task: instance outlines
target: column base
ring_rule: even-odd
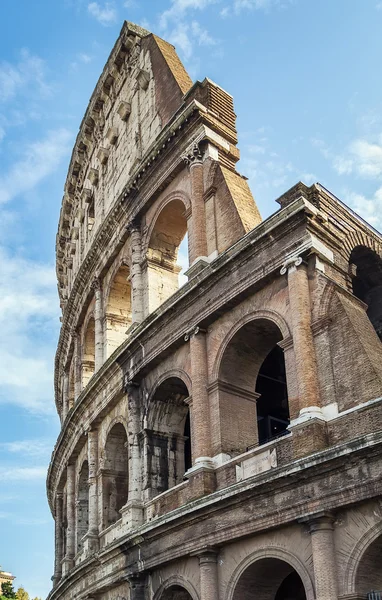
[[[288,429],[292,432],[292,438],[293,458],[297,459],[321,451],[328,447],[327,425],[325,420],[312,417],[297,424],[291,424]]]
[[[84,536],[83,541],[83,546],[86,557],[98,551],[99,547],[99,539],[98,534],[92,533],[88,533]]]
[[[70,570],[74,567],[74,560],[73,558],[65,557],[62,562],[62,575],[63,577],[68,574]]]
[[[189,280],[193,278],[195,276],[207,266],[208,266],[210,261],[209,261],[208,257],[204,256],[201,256],[195,259],[195,260],[189,268],[184,273],[188,278]]]
[[[134,529],[142,525],[143,521],[143,503],[139,500],[130,500],[121,508],[120,512],[122,516],[122,525],[127,525],[128,529]]]
[[[216,490],[216,477],[214,464],[211,458],[207,457],[201,457],[196,460],[196,464],[186,472],[184,477],[188,479],[189,483],[187,497],[187,501],[189,501],[208,495]]]

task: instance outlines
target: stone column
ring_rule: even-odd
[[[62,423],[64,422],[68,413],[69,409],[69,374],[68,370],[64,370],[63,377],[63,381],[62,402]]]
[[[217,550],[213,549],[207,549],[198,555],[200,571],[200,586],[201,600],[219,600],[218,578],[217,563]]]
[[[192,240],[190,245],[190,254],[189,258],[190,266],[200,257],[206,258],[208,253],[207,246],[206,220],[204,194],[203,167],[203,158],[200,150],[198,144],[195,144],[190,152],[189,152],[182,158],[189,166],[190,171],[191,187],[192,223]]]
[[[98,519],[99,515],[98,506],[98,483],[97,479],[98,469],[98,431],[94,428],[90,428],[87,433],[87,437],[89,474],[89,513],[88,518],[89,522],[88,527],[88,532],[85,538],[85,549],[87,553],[95,552],[98,548],[99,543],[98,534],[99,526]]]
[[[208,373],[206,339],[206,332],[197,327],[185,339],[190,341],[191,376],[192,380],[192,450],[193,465],[210,463],[211,449],[211,436],[210,425],[209,402],[207,386],[208,386]]]
[[[141,395],[139,386],[131,382],[127,382],[125,389],[127,394],[128,408],[128,499],[126,504],[121,511],[123,522],[127,523],[129,527],[134,528],[142,524],[143,520],[142,487],[143,473],[143,463],[141,459],[141,455],[139,439],[141,430],[140,414],[140,405]]]
[[[67,512],[66,549],[66,555],[64,559],[64,575],[74,566],[75,544],[75,466],[70,463],[67,467],[67,481],[66,485],[67,505]]]
[[[141,235],[139,227],[133,224],[130,230],[131,267],[132,302],[132,323],[139,323],[143,321],[144,317],[144,300],[143,277],[141,264],[142,260]]]
[[[60,580],[62,576],[63,545],[63,495],[60,491],[56,494],[55,509],[55,567],[53,581],[54,585],[57,585]]]
[[[95,279],[92,284],[92,288],[94,292],[95,302],[94,316],[95,334],[95,372],[101,367],[104,361],[104,347],[103,324],[103,308],[102,291],[101,284],[99,279]]]
[[[73,356],[74,366],[74,402],[76,402],[81,392],[82,385],[81,384],[81,367],[80,346],[79,333],[75,330],[72,331],[72,336],[74,344]]]
[[[296,360],[296,370],[299,398],[300,417],[309,412],[309,416],[315,416],[311,413],[320,412],[319,406],[320,402],[315,351],[311,326],[311,307],[307,267],[302,261],[302,257],[298,257],[286,262],[281,270],[281,274],[288,273],[288,282],[289,298],[292,321],[293,346]]]
[[[336,555],[334,541],[334,528],[333,524],[334,520],[332,516],[324,514],[312,519],[308,523],[311,536],[313,563],[316,593],[316,600],[337,600],[338,596]]]
[[[137,573],[139,574],[133,574],[127,577],[129,583],[130,591],[130,597],[129,595],[130,600],[145,600],[146,578],[144,574]]]

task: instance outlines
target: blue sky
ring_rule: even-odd
[[[45,472],[59,427],[53,403],[52,366],[59,325],[59,313],[54,270],[54,245],[61,199],[71,147],[91,93],[125,18],[137,22],[174,43],[193,80],[208,76],[234,95],[242,160],[237,167],[248,179],[264,218],[276,210],[275,199],[300,179],[310,184],[318,180],[377,227],[382,228],[382,80],[379,73],[382,60],[382,1],[374,0],[117,0],[92,2],[88,0],[0,0],[0,454],[0,565],[17,576],[16,585],[24,585],[32,595],[44,596],[48,592],[53,571],[53,525],[45,497]]]

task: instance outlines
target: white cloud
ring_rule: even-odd
[[[90,63],[92,61],[92,57],[89,55],[85,53],[79,53],[78,55],[78,59],[82,62],[86,64]]]
[[[52,451],[53,444],[52,440],[36,439],[30,440],[21,440],[10,442],[0,443],[0,450],[2,449],[11,454],[16,454],[25,455],[29,457],[45,457],[49,458]]]
[[[25,146],[20,157],[13,164],[5,174],[0,174],[0,204],[7,202],[18,195],[26,192],[32,189],[42,180],[56,170],[62,159],[70,152],[70,143],[72,140],[72,135],[67,129],[61,128],[54,131],[50,131],[43,139]]]
[[[92,2],[88,4],[88,10],[89,14],[95,18],[98,22],[104,26],[109,26],[113,24],[117,21],[117,11],[113,2],[107,2],[102,6],[97,2]]]
[[[0,478],[2,482],[23,481],[30,481],[43,480],[46,478],[47,470],[45,466],[29,467],[0,467]]]
[[[344,201],[349,205],[361,216],[369,223],[373,226],[380,229],[382,228],[382,187],[379,187],[373,195],[369,198],[362,194],[351,191],[344,193]]]
[[[166,29],[170,22],[179,22],[180,19],[184,19],[188,11],[203,10],[212,4],[216,4],[217,0],[172,0],[172,4],[170,8],[163,12],[160,17],[160,26],[162,29]]]
[[[334,170],[340,175],[347,175],[354,173],[362,177],[369,178],[382,178],[382,135],[372,141],[365,139],[355,139],[347,146],[342,154],[337,154],[327,146],[323,140],[317,139],[312,139],[312,144],[319,149],[323,156],[332,163]]]
[[[376,7],[377,10],[382,10],[382,2],[377,2]]]
[[[53,363],[54,349],[59,323],[59,314],[55,274],[53,266],[41,264],[13,255],[0,246],[0,327],[2,334],[0,338],[0,402],[21,406],[33,412],[44,413],[54,413],[53,388]],[[18,446],[13,446],[15,452]]]
[[[266,11],[276,7],[281,8],[285,8],[294,2],[294,0],[233,0],[232,4],[223,7],[219,14],[223,18],[227,18],[233,13],[238,14],[245,10],[255,11],[260,10]]]
[[[20,53],[20,59],[16,65],[5,62],[0,62],[0,102],[6,102],[12,100],[21,91],[26,89],[30,95],[32,89],[36,89],[43,95],[50,93],[51,89],[45,80],[45,64],[43,60],[37,56],[32,54],[26,49],[22,49]]]

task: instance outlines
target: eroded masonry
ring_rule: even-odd
[[[57,272],[63,320],[55,364],[55,395],[62,426],[48,473],[48,497],[55,523],[55,569],[50,600],[314,600],[362,600],[373,590],[382,590],[382,343],[382,237],[320,184],[309,187],[299,183],[278,199],[279,210],[263,222],[246,181],[235,169],[239,156],[232,96],[208,79],[193,84],[171,45],[137,26],[125,23],[91,98],[74,147],[65,188],[57,238]],[[188,243],[187,283],[179,287],[179,247],[185,248]]]

